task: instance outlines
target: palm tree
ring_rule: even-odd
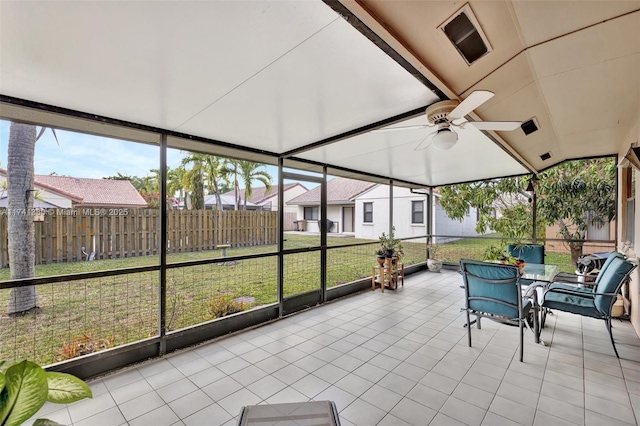
[[[184,190],[183,179],[186,172],[185,168],[181,166],[172,169],[167,165],[167,195],[170,197],[174,197],[176,193],[179,193],[178,198],[179,200],[183,200],[184,194]]]
[[[252,193],[252,185],[254,181],[260,181],[265,187],[265,193],[269,192],[271,188],[272,176],[265,170],[258,170],[265,166],[262,164],[244,160],[239,160],[238,162],[240,173],[245,185],[245,192],[243,209],[246,210],[246,205],[247,199],[251,197]]]
[[[207,183],[208,191],[215,193],[217,209],[222,211],[223,207],[220,192],[220,181],[222,178],[222,171],[223,159],[219,157],[211,155],[207,155],[204,159],[204,171]]]
[[[185,190],[190,192],[185,194],[185,200],[188,196],[191,200],[191,209],[195,210],[204,209],[204,168],[203,166],[205,154],[195,153],[191,153],[182,159],[181,166],[184,167],[191,164],[192,168],[185,171],[182,181]]]
[[[8,250],[11,279],[32,278],[35,274],[35,230],[32,218],[29,213],[32,211],[34,198],[34,161],[35,145],[37,138],[35,125],[11,122],[8,148],[7,181],[8,237]],[[35,286],[11,288],[7,310],[8,315],[27,311],[38,306],[38,298]]]
[[[232,183],[232,186],[234,190],[234,209],[239,211],[239,203],[238,199],[239,183],[238,176],[240,172],[240,166],[239,164],[241,160],[226,159],[221,169],[221,176],[228,181]]]

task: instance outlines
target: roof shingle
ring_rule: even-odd
[[[375,183],[339,177],[332,179],[327,182],[327,202],[332,204],[341,203],[349,203],[358,195],[377,184]],[[289,201],[288,204],[320,204],[320,186],[317,187],[302,194]]]
[[[143,198],[133,186],[130,181],[124,180],[93,179],[87,178],[78,178],[66,176],[44,175],[34,175],[34,182],[36,185],[40,184],[66,193],[82,200],[82,204],[89,205],[105,205],[136,207],[145,207],[148,205]]]

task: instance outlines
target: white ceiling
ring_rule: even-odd
[[[535,116],[542,128],[528,137],[520,131],[486,135],[468,127],[461,131],[458,144],[449,151],[413,151],[429,130],[362,133],[347,139],[338,136],[438,101],[440,97],[378,47],[343,18],[321,1],[261,1],[159,2],[0,2],[0,94],[251,148],[250,158],[260,158],[259,152],[280,154],[299,149],[295,157],[359,172],[429,186],[518,174],[543,168],[567,158],[615,153],[639,117],[640,76],[640,1],[543,2],[537,1],[471,1],[472,7],[494,50],[469,68],[437,27],[464,4],[451,1],[341,1],[349,10],[445,94],[462,99],[475,89],[493,90],[497,95],[477,110],[474,119],[523,120]],[[25,117],[6,104],[0,104],[0,116],[7,118]],[[543,162],[538,155],[550,150],[552,159]],[[308,144],[328,140],[332,142],[309,149]],[[427,123],[422,114],[408,122]],[[183,145],[189,139],[169,138]]]

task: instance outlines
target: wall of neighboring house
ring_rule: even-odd
[[[34,201],[34,207],[39,208],[59,208],[68,209],[73,207],[72,200],[56,192],[50,191],[36,186],[37,191],[36,194],[36,198]],[[0,190],[0,207],[7,207],[6,191],[1,189]],[[0,184],[6,180],[6,178],[0,175]],[[2,188],[1,184],[0,188]]]
[[[354,211],[355,221],[355,238],[377,239],[382,232],[388,232],[389,214],[389,187],[385,185],[377,185],[355,199],[355,207]],[[373,211],[372,222],[364,223],[364,203],[372,203],[373,207]],[[403,235],[401,230],[396,227],[396,237],[400,239]],[[398,222],[397,214],[394,210],[394,218]]]
[[[476,228],[477,222],[477,209],[473,208],[469,209],[469,210],[462,221],[454,220],[448,217],[441,205],[438,197],[435,197],[435,217],[434,234],[436,235],[451,236],[449,237],[436,237],[438,243],[442,243],[457,240],[457,237],[462,237],[477,236]]]
[[[333,233],[342,232],[343,227],[342,220],[342,209],[343,205],[327,205],[327,218],[335,223],[329,231]],[[317,233],[320,232],[319,224],[319,220],[305,220],[305,231]],[[295,206],[297,209],[297,216],[298,220],[304,218],[304,207],[314,207],[318,209],[318,217],[320,217],[320,212],[319,214],[320,207],[316,205],[314,206]]]
[[[287,212],[297,213],[298,209],[297,206],[287,205],[287,202],[296,197],[308,191],[304,187],[297,185],[299,186],[295,186],[284,192],[284,211]],[[277,197],[275,197],[274,203],[278,204],[277,203]],[[277,211],[277,204],[275,208]]]
[[[591,225],[587,231],[587,239],[592,240],[602,240],[602,242],[590,242],[584,243],[583,250],[583,254],[599,253],[604,252],[609,252],[615,250],[615,243],[607,243],[606,240],[612,240],[615,238],[616,222],[612,220],[609,224],[601,226]],[[558,224],[546,228],[545,236],[547,240],[546,247],[546,251],[562,253],[570,253],[570,249],[566,243],[557,240],[563,238],[558,234],[559,228]]]
[[[355,208],[356,224],[355,234],[356,238],[376,239],[383,232],[388,232],[389,212],[389,187],[385,185],[379,185],[356,198]],[[406,238],[426,235],[426,225],[428,204],[426,195],[412,193],[409,189],[401,187],[394,187],[393,192],[394,202],[393,219],[396,230],[395,238]],[[450,219],[440,204],[436,196],[434,219],[434,235],[471,236],[477,235],[475,228],[477,220],[475,209],[472,209],[462,222]],[[423,202],[423,223],[412,223],[412,201]],[[373,203],[373,223],[364,223],[364,203]],[[441,238],[438,243],[453,240],[456,238]]]
[[[287,205],[287,202],[296,197],[308,191],[300,185],[292,187],[284,192],[284,211],[290,213],[298,213],[298,206],[292,205]],[[279,193],[261,204],[265,210],[276,211],[278,210],[278,201]]]

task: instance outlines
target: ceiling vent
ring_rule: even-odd
[[[532,133],[537,131],[539,128],[536,120],[535,117],[531,119],[524,122],[520,126],[525,135],[528,135]]]
[[[552,153],[548,152],[546,153],[545,153],[541,155],[540,156],[540,157],[542,161],[549,160],[547,159],[551,158],[551,154]]]
[[[456,12],[453,16],[443,23],[440,27],[469,65],[473,63],[481,57],[491,51],[490,45],[468,3],[465,6]]]

